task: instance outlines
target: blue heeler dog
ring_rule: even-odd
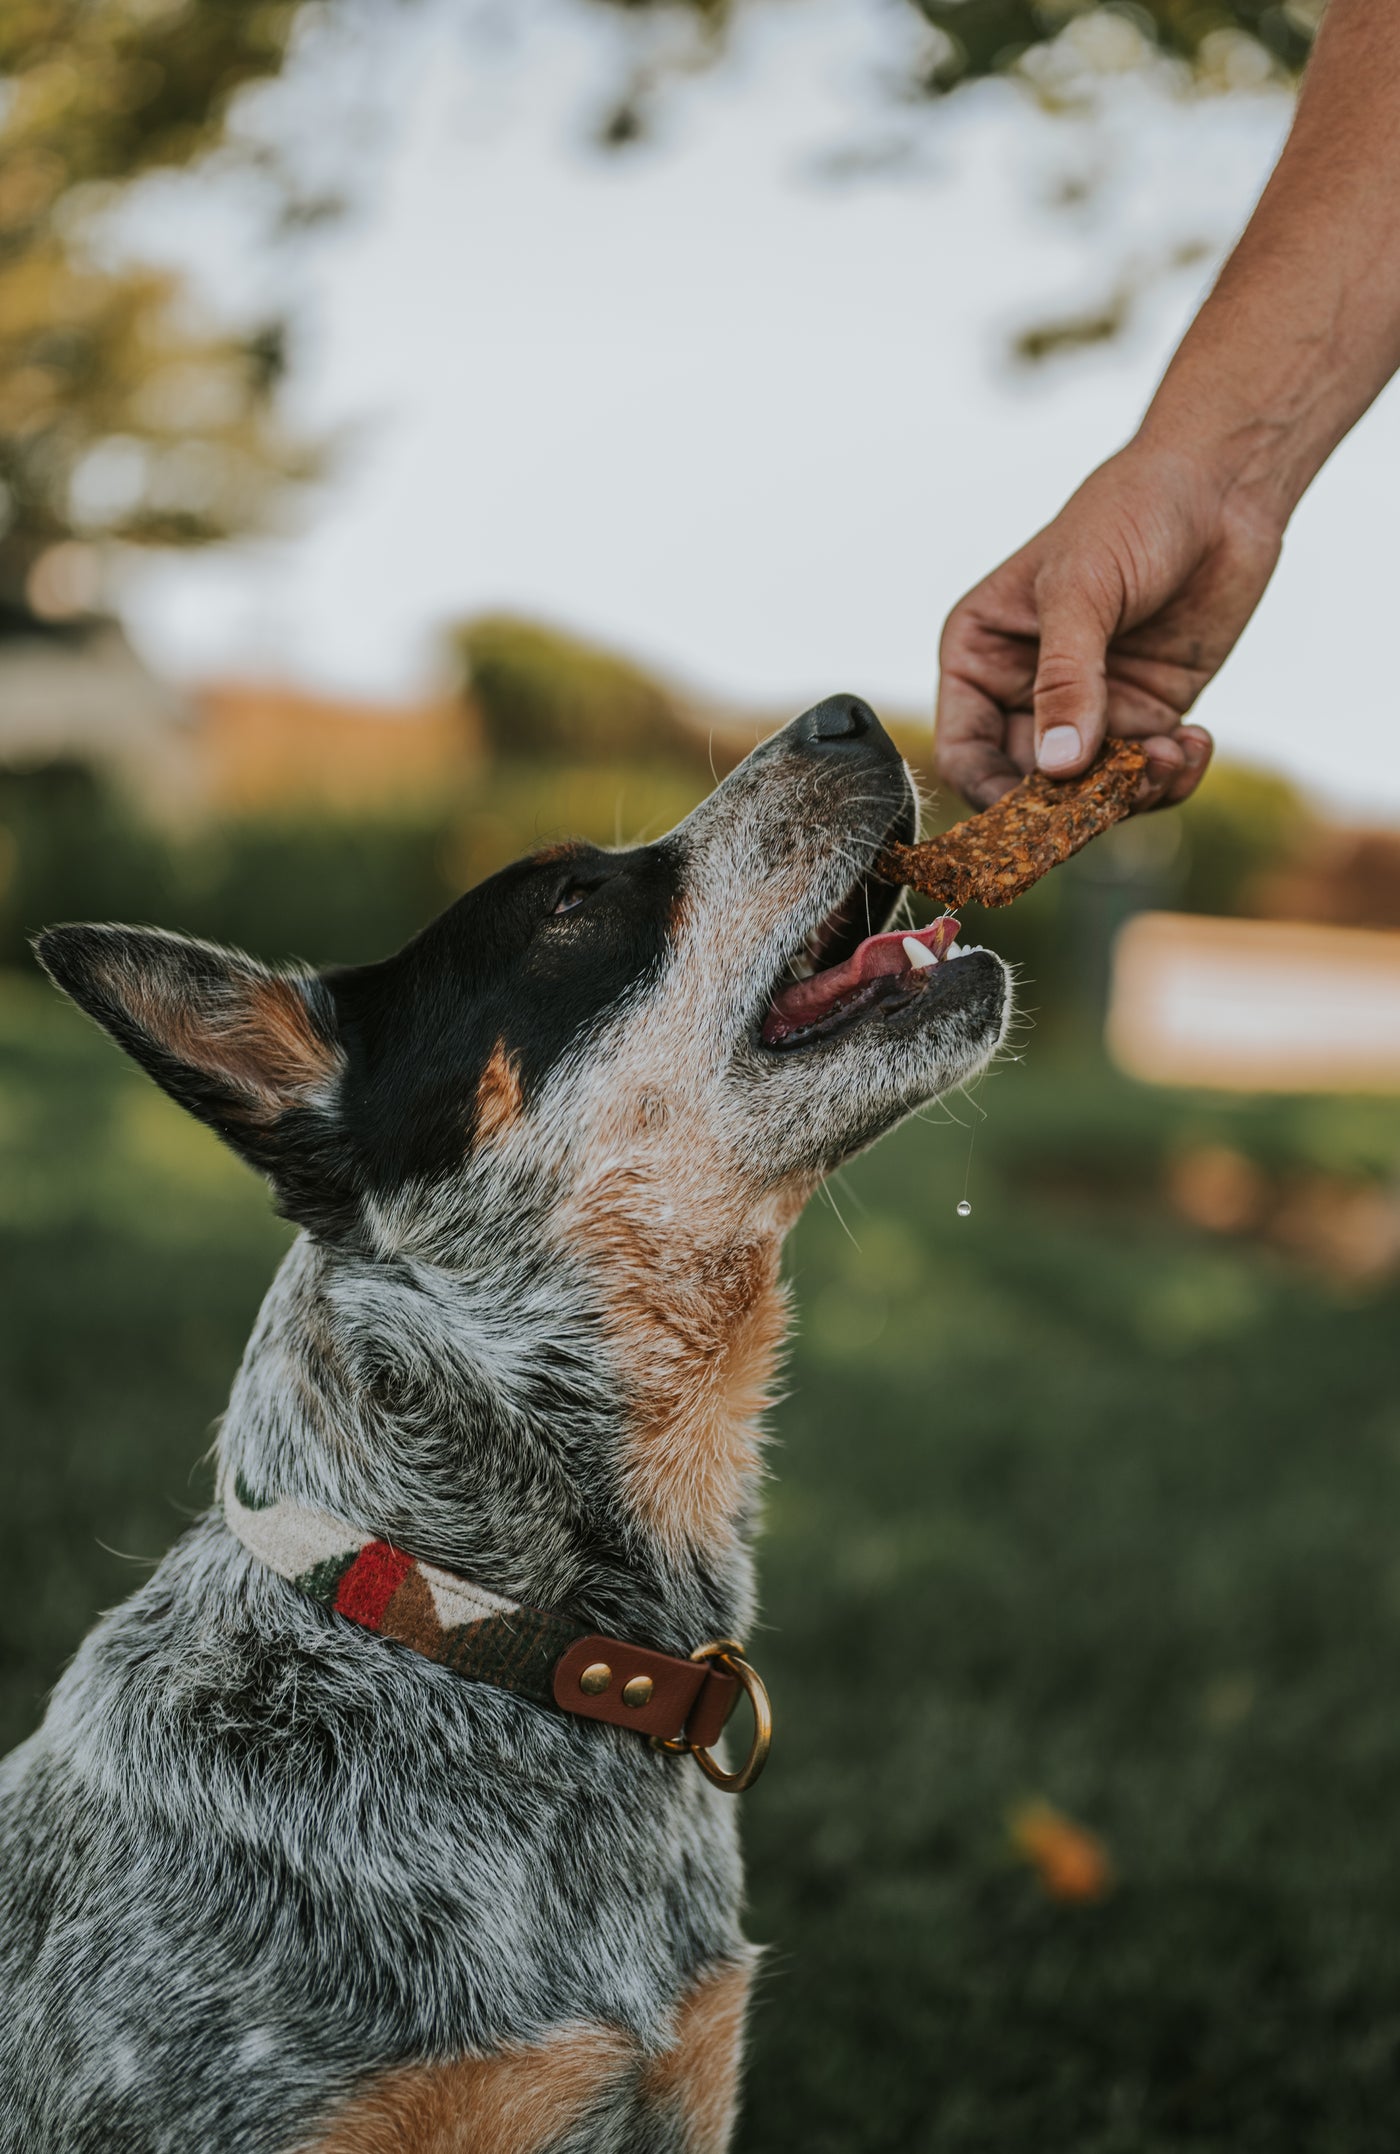
[[[174,1096],[266,1175],[300,1233],[271,1289],[236,1379],[218,1443],[220,1501],[83,1645],[37,1734],[0,1768],[0,2147],[17,2154],[718,2154],[731,2136],[748,1972],[732,1780],[745,1745],[714,1749],[747,1671],[758,1423],[783,1330],[782,1237],[826,1173],[993,1056],[1007,1024],[1008,977],[996,956],[952,944],[953,921],[914,934],[892,926],[902,895],[871,872],[885,841],[914,833],[911,778],[868,706],[847,695],[820,704],[760,747],[668,838],[628,852],[568,846],[529,857],[479,885],[387,962],[323,973],[271,972],[239,954],[151,930],[56,927],[38,945],[50,975]]]

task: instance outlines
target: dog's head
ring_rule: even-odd
[[[170,1092],[272,1179],[286,1213],[361,1259],[492,1269],[534,1335],[588,1308],[616,1350],[619,1388],[647,1398],[650,1424],[670,1426],[707,1386],[724,1389],[716,1414],[736,1428],[749,1419],[782,1325],[776,1259],[783,1232],[822,1176],[921,1104],[982,1068],[1004,1035],[1008,976],[995,955],[950,947],[953,922],[908,937],[890,928],[902,895],[872,872],[885,842],[914,833],[916,798],[902,759],[866,704],[845,695],[820,704],[761,746],[667,838],[629,851],[567,845],[530,856],[478,885],[387,961],[320,973],[274,973],[236,954],[154,931],[105,926],[53,928],[38,947],[49,973]],[[668,1466],[653,1460],[656,1502]]]
[[[1001,1041],[1009,1005],[1005,967],[986,950],[959,951],[947,922],[914,937],[890,928],[902,895],[872,871],[883,845],[914,832],[915,794],[901,757],[867,705],[846,695],[818,705],[761,746],[668,837],[628,851],[562,844],[521,860],[472,889],[391,959],[318,973],[272,972],[237,954],[159,931],[93,925],[52,928],[38,940],[44,966],[171,1094],[270,1176],[289,1214],[318,1230],[401,1246],[469,1224],[458,1199],[489,1156],[553,1174],[559,1194],[609,1167],[646,1162],[664,1204],[685,1189],[722,1212],[804,1196],[824,1174],[924,1102],[982,1068]]]

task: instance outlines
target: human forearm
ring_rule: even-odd
[[[1253,217],[1168,370],[1139,431],[1143,446],[1182,453],[1209,466],[1222,485],[1282,525],[1326,458],[1400,365],[1400,7],[1395,0],[1333,0],[1320,32],[1289,140]]]
[[[1143,741],[1149,762],[1140,805],[1182,800],[1199,781],[1210,755],[1209,735],[1183,720],[1230,653],[1269,582],[1292,509],[1329,454],[1400,364],[1400,0],[1331,0],[1286,148],[1251,221],[1173,360],[1134,440],[1090,477],[1055,519],[971,590],[948,617],[941,646],[937,757],[942,774],[979,807],[988,805],[1033,766],[1067,777],[1085,768],[1107,731]]]

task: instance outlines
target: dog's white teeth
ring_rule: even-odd
[[[911,966],[917,969],[927,969],[936,965],[938,960],[930,949],[912,936],[905,936],[902,943],[903,950]]]
[[[804,951],[794,956],[790,961],[790,969],[794,977],[799,980],[805,980],[813,975],[815,968],[811,959]]]
[[[955,940],[948,947],[945,953],[945,959],[959,958],[966,954],[960,945]]]

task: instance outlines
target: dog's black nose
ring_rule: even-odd
[[[842,694],[827,698],[804,713],[794,722],[791,731],[796,740],[805,745],[818,746],[846,743],[883,736],[883,729],[875,713],[865,701],[854,695]]]

